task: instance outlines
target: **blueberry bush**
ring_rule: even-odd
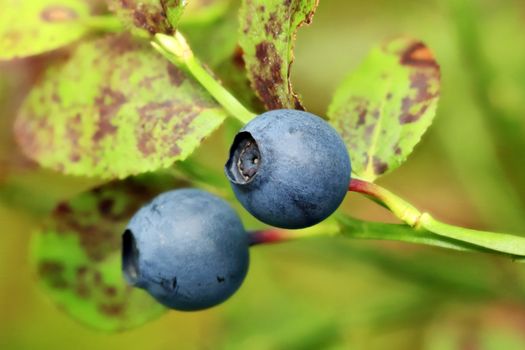
[[[524,305],[523,283],[511,283],[505,288],[498,287],[525,260],[525,239],[518,231],[524,226],[522,194],[511,184],[519,180],[524,168],[512,162],[503,165],[494,145],[500,145],[504,153],[523,149],[522,131],[505,115],[511,114],[492,100],[498,98],[484,87],[493,76],[477,45],[476,20],[468,1],[446,1],[457,21],[458,40],[465,46],[466,60],[471,64],[475,92],[485,113],[502,117],[488,118],[489,128],[499,132],[493,145],[490,137],[469,140],[462,130],[481,135],[486,129],[468,118],[441,128],[446,154],[455,167],[468,169],[460,180],[472,198],[484,190],[497,207],[477,210],[493,222],[502,222],[504,231],[477,230],[468,222],[452,226],[376,182],[402,166],[432,124],[446,87],[435,51],[415,34],[391,36],[373,46],[353,69],[341,75],[341,81],[323,111],[316,107],[319,117],[306,113],[309,98],[302,98],[292,83],[295,43],[304,27],[313,23],[319,0],[0,0],[0,64],[13,65],[28,61],[27,75],[21,83],[28,93],[13,104],[16,113],[11,130],[17,145],[12,157],[20,169],[30,169],[32,179],[10,175],[1,200],[41,218],[31,239],[29,257],[39,284],[52,301],[69,316],[92,328],[118,332],[147,324],[169,310],[165,306],[181,310],[200,310],[226,301],[240,286],[248,269],[248,244],[251,251],[276,249],[275,258],[297,259],[320,285],[305,283],[305,288],[330,288],[330,279],[320,270],[331,258],[338,262],[352,258],[381,269],[398,280],[415,281],[416,287],[395,290],[392,296],[371,306],[366,301],[338,320],[316,309],[304,309],[285,284],[268,288],[272,295],[261,294],[262,301],[288,306],[280,315],[286,319],[274,320],[267,314],[252,325],[243,325],[238,310],[224,316],[243,334],[224,341],[225,349],[249,346],[249,338],[271,334],[280,343],[266,343],[269,348],[316,348],[344,342],[340,330],[348,325],[398,323],[398,320],[427,320],[450,298],[482,300],[499,297]],[[359,193],[392,213],[384,222],[364,219],[347,209],[358,199],[347,192]],[[265,283],[288,279],[294,272],[276,268],[256,275]],[[279,245],[262,249],[261,245],[289,242],[284,247],[306,244],[299,252],[287,254]],[[386,244],[386,250],[356,240],[397,241]],[[442,113],[469,114],[467,106],[454,110],[448,105]],[[264,328],[296,319],[280,332]],[[263,269],[264,257],[250,261],[250,269]],[[241,216],[247,232],[234,211],[216,196],[226,199]],[[400,255],[387,244],[417,253]],[[453,328],[437,330],[454,340]],[[241,300],[256,298],[252,292],[237,296]],[[501,274],[494,262],[505,265],[507,275]],[[190,186],[193,202],[182,195]],[[402,191],[422,187],[410,183]],[[264,305],[249,310],[264,313]],[[348,306],[345,301],[335,307],[340,310]],[[506,181],[506,169],[515,180]],[[332,296],[345,299],[344,293]]]

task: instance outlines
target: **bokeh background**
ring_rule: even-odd
[[[171,312],[137,329],[111,334],[88,329],[59,310],[38,286],[29,258],[30,236],[56,203],[97,185],[97,180],[68,177],[39,168],[20,154],[11,131],[18,106],[46,63],[45,57],[0,63],[0,349],[54,349],[64,347],[83,349],[353,349],[506,350],[525,349],[525,266],[504,259],[480,254],[465,254],[399,243],[349,240],[345,238],[320,238],[252,249],[252,262],[247,280],[236,296],[217,308],[197,313]],[[525,2],[521,0],[372,0],[321,0],[312,25],[301,29],[297,38],[292,78],[309,111],[323,115],[338,84],[366,55],[370,48],[385,39],[401,33],[420,38],[432,48],[442,68],[442,96],[435,122],[406,164],[379,182],[437,217],[454,224],[482,229],[505,230],[525,235],[525,39]],[[220,171],[227,152],[230,129],[226,126],[210,137],[194,156]],[[360,218],[395,222],[389,214],[352,193],[345,201],[343,210]],[[258,225],[244,215],[248,228]]]

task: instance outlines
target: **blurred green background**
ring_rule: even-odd
[[[463,254],[431,248],[395,243],[354,241],[343,238],[322,238],[252,249],[251,268],[245,284],[236,295],[224,304],[208,311],[193,313],[171,312],[135,330],[112,334],[90,330],[58,310],[38,287],[29,256],[31,233],[56,203],[95,185],[95,180],[66,177],[41,169],[23,157],[17,148],[11,132],[17,107],[45,64],[43,57],[0,63],[0,223],[2,228],[0,248],[0,349],[47,349],[73,346],[77,349],[359,349],[501,350],[525,349],[525,267],[503,259],[479,254]],[[341,0],[321,0],[312,25],[301,29],[297,38],[292,78],[308,109],[320,115],[324,114],[333,92],[348,72],[357,66],[371,48],[384,39],[401,33],[420,38],[432,48],[442,68],[442,96],[435,123],[404,167],[379,182],[422,208],[451,223],[482,229],[505,230],[525,235],[525,27],[525,2],[521,0],[377,0],[371,1]],[[224,127],[205,143],[195,156],[220,171],[227,151],[230,128]],[[372,220],[393,221],[387,212],[352,193],[345,201],[344,210],[358,217]],[[247,227],[255,224],[245,215]]]

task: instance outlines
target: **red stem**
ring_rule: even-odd
[[[371,196],[378,199],[383,200],[383,197],[381,193],[381,189],[373,183],[357,179],[351,179],[351,181],[349,185],[349,191],[354,192],[356,192]]]
[[[271,228],[269,229],[257,231],[253,231],[249,233],[249,245],[251,246],[255,245],[264,244],[279,243],[285,241],[290,240],[294,237],[290,233],[284,230],[279,229],[275,228]]]

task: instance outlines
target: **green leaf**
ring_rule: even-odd
[[[89,16],[89,7],[87,1],[77,0],[37,0],[31,1],[9,0],[0,0],[0,60],[7,60],[39,54],[59,48],[69,44],[84,36],[89,29],[84,22]]]
[[[371,181],[382,175],[399,167],[406,159],[432,122],[436,111],[440,90],[440,71],[439,66],[431,52],[422,42],[407,38],[400,38],[386,43],[373,49],[361,66],[346,79],[336,92],[328,111],[330,122],[341,134],[350,152],[353,170],[358,177]]]
[[[244,52],[244,59],[252,87],[268,109],[292,108],[303,109],[298,96],[293,92],[290,77],[290,70],[293,59],[293,49],[296,32],[301,25],[311,23],[317,5],[319,0],[244,0],[240,12],[240,38],[239,43]]]
[[[166,310],[145,292],[127,285],[121,273],[121,236],[128,221],[135,211],[160,192],[182,185],[169,176],[149,175],[110,183],[79,195],[70,200],[60,203],[40,230],[34,236],[32,247],[32,260],[41,284],[45,291],[56,304],[69,315],[87,325],[97,329],[112,331],[127,329],[138,326],[160,315]]]
[[[201,142],[224,121],[226,114],[200,85],[157,54],[145,43],[134,41],[129,35],[115,35],[82,44],[63,64],[51,67],[37,86],[33,88],[21,109],[15,124],[16,136],[25,153],[40,164],[67,174],[94,176],[105,178],[119,178],[167,167],[191,154]]]
[[[185,0],[109,0],[109,5],[110,9],[117,14],[125,25],[131,30],[137,33],[148,34],[153,35],[157,33],[172,34],[177,27],[187,1]]]

